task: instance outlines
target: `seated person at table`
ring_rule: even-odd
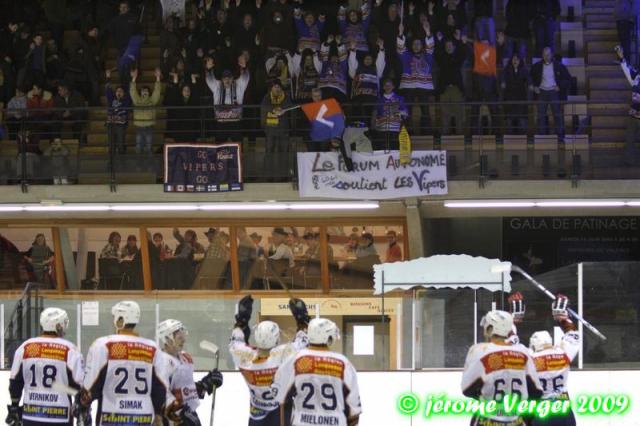
[[[135,260],[133,259],[139,254],[139,249],[137,246],[137,239],[135,235],[129,235],[127,239],[127,244],[122,248],[121,253],[121,259],[127,261]]]
[[[275,251],[273,255],[269,256],[269,259],[274,260],[288,260],[288,264],[289,268],[295,267],[295,262],[293,253],[290,247],[286,243],[288,237],[288,233],[282,228],[278,227],[273,229],[272,234],[272,240]]]
[[[102,250],[100,254],[100,259],[120,259],[120,249],[121,235],[117,232],[113,231],[115,232],[111,232],[108,238],[108,242]]]

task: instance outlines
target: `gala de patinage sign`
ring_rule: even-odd
[[[385,199],[444,195],[448,193],[446,158],[446,151],[412,151],[410,162],[401,165],[399,151],[381,153],[352,153],[354,171],[348,171],[342,158],[337,152],[298,153],[299,192],[302,197],[323,197],[353,199]]]

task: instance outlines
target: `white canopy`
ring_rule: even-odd
[[[384,288],[384,293],[397,289],[407,289],[418,286],[426,288],[465,288],[478,289],[482,288],[492,291],[504,290],[506,292],[511,292],[511,275],[504,271],[510,271],[511,262],[503,262],[498,259],[489,259],[482,257],[474,257],[467,255],[436,255],[425,258],[420,258],[404,262],[386,263],[374,266],[374,294],[378,295],[382,293]]]

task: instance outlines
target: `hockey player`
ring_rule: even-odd
[[[158,324],[156,331],[160,347],[164,351],[160,354],[166,367],[162,369],[167,373],[169,390],[183,407],[182,416],[191,416],[193,423],[199,423],[196,412],[200,399],[204,398],[205,394],[211,394],[214,388],[219,388],[223,382],[223,375],[216,369],[210,371],[202,380],[195,382],[193,377],[194,371],[193,360],[190,354],[183,350],[188,333],[181,321],[173,319],[168,319]]]
[[[494,400],[500,402],[508,394],[517,395],[522,400],[539,398],[543,393],[533,361],[529,354],[527,349],[520,345],[512,345],[508,340],[513,328],[513,319],[511,314],[505,311],[495,310],[487,313],[482,319],[480,324],[483,328],[486,342],[473,345],[467,355],[461,385],[463,394],[468,397],[486,401]],[[495,426],[499,425],[510,426],[525,426],[525,421],[520,417],[496,411],[495,415],[475,415],[471,421],[471,426]]]
[[[330,346],[339,338],[339,330],[335,323],[325,318],[315,318],[308,325],[309,348],[302,350],[283,364],[276,373],[272,392],[277,402],[283,404],[293,392],[293,410],[291,418],[291,426],[331,425],[340,426],[356,426],[362,411],[355,368],[344,355],[329,350]]]
[[[298,330],[293,342],[278,346],[280,334],[279,325],[270,321],[264,321],[258,324],[255,330],[255,349],[248,344],[250,333],[248,324],[251,317],[253,300],[250,295],[240,300],[235,318],[236,322],[231,338],[229,349],[235,363],[244,377],[251,394],[249,426],[281,426],[281,418],[284,417],[282,424],[289,425],[288,418],[281,409],[280,402],[276,401],[271,392],[274,375],[283,362],[308,345],[306,330],[309,323],[309,318],[306,306],[301,299],[291,299],[289,305],[291,311],[297,323]]]
[[[9,392],[11,399],[6,420],[7,425],[17,426],[22,423],[26,426],[49,425],[73,425],[71,397],[53,389],[53,383],[58,382],[75,389],[80,389],[84,373],[83,358],[81,352],[71,343],[63,338],[69,324],[69,318],[64,310],[57,308],[47,308],[41,312],[40,321],[42,336],[26,340],[17,350],[14,355],[9,384]],[[18,406],[22,396],[23,406]]]
[[[86,372],[81,393],[81,405],[87,410],[93,400],[98,399],[98,410],[96,420],[96,426],[107,425],[149,426],[153,423],[155,415],[165,413],[169,416],[175,416],[179,409],[179,405],[167,390],[166,378],[158,349],[154,341],[136,335],[135,328],[140,320],[140,307],[135,301],[122,301],[111,307],[116,334],[99,338],[90,346],[87,357]]]
[[[532,334],[529,341],[529,347],[543,390],[543,399],[558,400],[569,400],[568,389],[567,385],[571,363],[579,352],[581,337],[574,324],[569,318],[567,310],[568,298],[564,295],[558,294],[552,305],[552,314],[554,319],[565,333],[559,346],[554,346],[551,336],[548,331],[538,331]],[[532,426],[575,426],[576,422],[573,412],[569,409],[566,414],[550,417],[546,419],[534,418],[531,423]],[[513,309],[524,314],[524,304],[522,295],[517,293],[509,298]],[[519,300],[520,310],[514,302]]]

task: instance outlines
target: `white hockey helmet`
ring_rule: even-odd
[[[486,335],[488,335],[488,328],[492,327],[490,335],[494,335],[506,338],[509,336],[513,329],[513,317],[509,312],[498,310],[489,311],[481,320],[480,325],[483,329]]]
[[[68,315],[65,310],[59,308],[51,307],[43,310],[40,316],[40,324],[42,328],[43,332],[58,332],[58,325],[60,326],[63,332],[67,330],[69,323],[69,319]]]
[[[156,331],[157,338],[161,348],[168,344],[171,345],[174,343],[174,336],[176,332],[181,331],[186,334],[187,331],[182,322],[178,320],[172,319],[168,319],[158,324]]]
[[[113,317],[114,325],[118,328],[117,322],[121,317],[123,320],[123,324],[138,324],[140,320],[141,313],[139,305],[134,301],[121,301],[114,305],[111,310]]]
[[[551,336],[548,331],[537,331],[531,335],[529,342],[529,348],[536,352],[541,351],[553,345],[553,341]]]
[[[268,350],[273,348],[278,345],[280,336],[280,331],[279,326],[275,322],[269,321],[261,321],[257,326],[254,333],[255,342],[258,349],[263,349]]]
[[[307,334],[308,334],[309,343],[317,345],[330,345],[340,338],[340,333],[336,324],[332,321],[325,318],[314,318],[309,322]]]

